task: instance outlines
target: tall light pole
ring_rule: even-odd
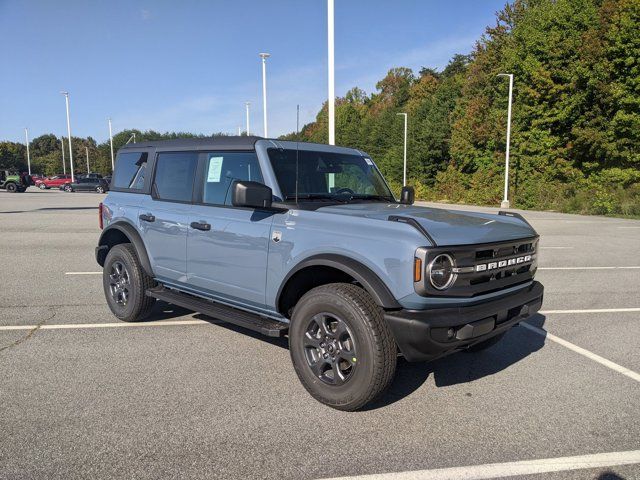
[[[407,113],[397,113],[397,115],[404,116],[404,141],[403,164],[403,186],[406,186],[407,182],[407,120],[408,116]]]
[[[262,59],[262,77],[263,99],[263,110],[264,132],[264,137],[268,138],[267,113],[267,104],[266,81],[266,59],[271,55],[268,53],[260,53],[259,55]]]
[[[30,149],[29,145],[28,128],[25,127],[26,148],[27,150],[28,170],[28,174],[31,175],[30,158]]]
[[[71,179],[73,183],[75,181],[74,174],[73,156],[72,147],[72,143],[70,123],[69,102],[69,92],[60,92],[65,96],[66,104],[67,126],[68,133],[69,151],[70,159]]]
[[[248,137],[250,134],[250,115],[249,111],[250,107],[250,102],[246,101],[248,102],[245,102],[246,112],[246,133]]]
[[[87,174],[91,173],[90,172],[89,163],[89,154],[88,147],[85,146],[86,155],[87,169]]]
[[[329,145],[335,145],[335,86],[334,63],[334,0],[327,0],[328,32],[328,129]]]
[[[511,118],[512,106],[513,75],[514,74],[509,74],[501,73],[496,76],[507,76],[509,79],[509,88],[508,107],[507,130],[505,164],[505,173],[504,196],[501,204],[501,208],[509,208],[510,204],[508,199],[509,179],[509,165],[510,143]]]
[[[64,137],[61,137],[61,142],[62,160],[63,170],[63,174],[66,175],[66,165],[65,158],[64,141]]]
[[[112,168],[112,174],[114,170],[114,157],[113,142],[112,127],[111,118],[108,118],[109,133],[110,141],[111,158]]]

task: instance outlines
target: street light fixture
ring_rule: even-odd
[[[250,134],[250,115],[249,111],[250,107],[250,102],[246,101],[248,102],[245,102],[246,110],[246,133],[248,137]]]
[[[114,157],[113,142],[112,127],[111,118],[108,118],[109,133],[110,141],[111,158],[112,168],[112,173],[114,170]]]
[[[404,116],[404,142],[403,165],[403,186],[406,186],[407,182],[406,180],[407,176],[407,122],[408,117],[407,113],[396,113],[400,116]]]
[[[260,53],[259,55],[262,59],[262,78],[263,100],[263,110],[264,132],[264,137],[268,139],[267,114],[267,104],[266,81],[266,59],[271,55],[268,53]]]
[[[68,134],[69,148],[70,161],[71,177],[72,182],[75,182],[74,173],[73,157],[72,146],[71,129],[70,124],[69,101],[69,92],[61,92],[61,94],[65,96],[66,105],[67,125]]]
[[[496,76],[505,76],[509,78],[509,88],[508,107],[507,130],[506,144],[505,165],[505,172],[504,195],[503,199],[501,203],[501,208],[509,208],[510,204],[508,199],[509,179],[509,165],[510,143],[511,118],[512,106],[513,75],[513,74],[500,73]]]
[[[334,0],[327,0],[328,34],[328,116],[328,133],[329,145],[335,145],[335,86],[334,63]]]
[[[28,129],[26,126],[25,129],[26,147],[27,151],[28,169],[28,174],[31,175],[30,158],[30,151],[29,142]]]

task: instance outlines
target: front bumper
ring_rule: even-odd
[[[402,310],[385,312],[385,318],[392,331],[397,344],[405,359],[409,361],[420,361],[431,360],[465,348],[488,339],[503,332],[537,312],[541,308],[543,297],[543,285],[535,281],[530,285],[515,293],[478,303],[459,306],[421,310]]]

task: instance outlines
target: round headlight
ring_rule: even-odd
[[[427,275],[432,286],[438,290],[444,290],[450,287],[455,282],[457,275],[454,271],[454,260],[449,254],[439,254],[427,265]]]

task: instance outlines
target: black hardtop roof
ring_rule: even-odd
[[[238,149],[249,149],[253,148],[256,142],[263,138],[256,136],[217,136],[215,137],[181,138],[167,140],[149,141],[126,144],[120,149],[136,149],[154,147],[160,149],[166,149],[179,148],[177,149],[190,148],[204,149],[211,148]]]

